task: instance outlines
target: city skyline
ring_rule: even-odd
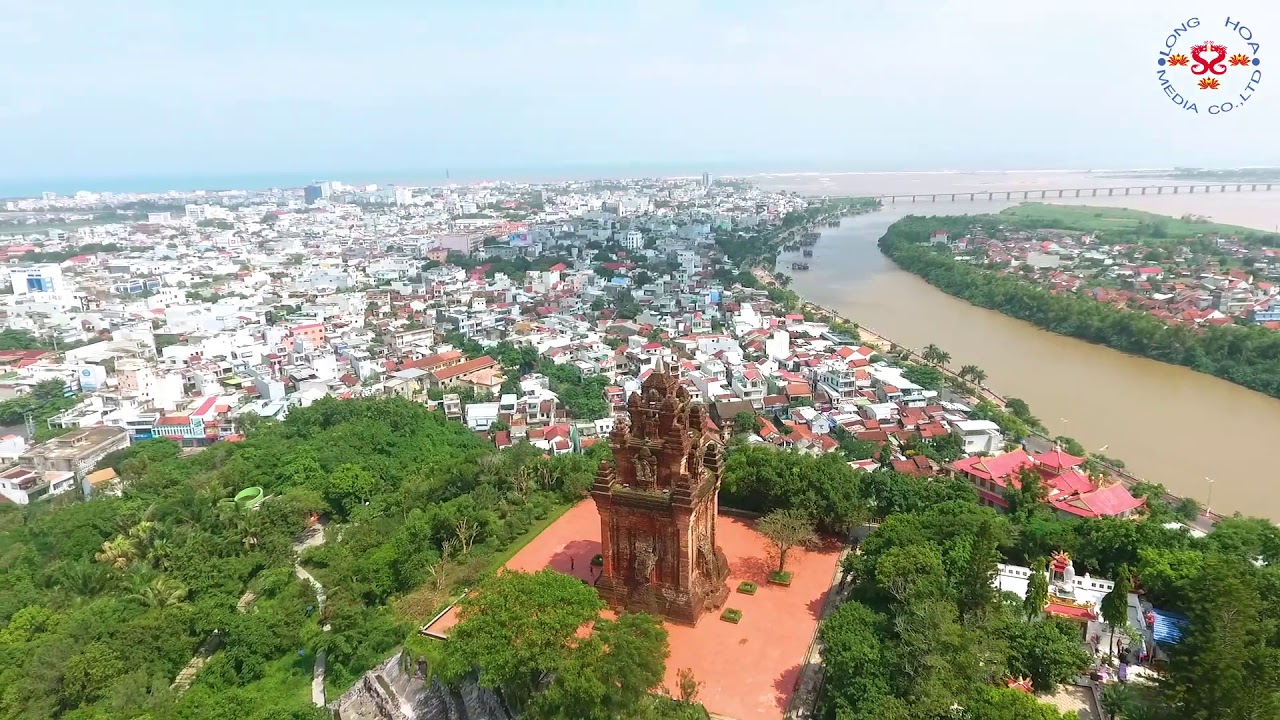
[[[8,67],[0,123],[9,141],[0,184],[251,175],[419,180],[516,176],[550,176],[569,169],[670,168],[673,172],[876,171],[1280,165],[1280,151],[1265,133],[1280,115],[1280,99],[1263,84],[1247,108],[1223,118],[1189,114],[1164,96],[1155,77],[1155,56],[1171,26],[1200,14],[1207,34],[1218,11],[1193,2],[1111,5],[1095,0],[1050,9],[997,0],[974,6],[946,0],[915,0],[884,8],[860,8],[819,0],[788,4],[646,1],[607,8],[584,3],[433,7],[430,13],[397,1],[353,8],[324,1],[255,7],[239,1],[213,7],[104,7],[76,1],[12,8],[0,24],[0,40],[28,61]],[[1229,9],[1254,27],[1264,60],[1271,33],[1280,38],[1280,9],[1250,0]],[[40,53],[57,42],[59,54]]]

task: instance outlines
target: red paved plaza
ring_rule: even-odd
[[[794,550],[788,554],[787,569],[793,572],[793,584],[786,588],[767,585],[767,574],[774,566],[767,541],[741,519],[720,515],[717,525],[717,538],[730,563],[728,606],[744,612],[739,625],[721,621],[716,613],[705,613],[695,628],[668,624],[671,652],[667,664],[666,685],[675,696],[678,670],[689,667],[702,685],[698,698],[710,712],[738,720],[774,720],[782,718],[818,622],[818,615],[837,569],[839,546],[826,547],[818,551]],[[530,573],[547,567],[591,581],[593,577],[590,559],[601,551],[599,516],[594,502],[587,500],[575,506],[513,557],[506,567]],[[760,586],[754,597],[735,592],[741,580],[752,580]]]

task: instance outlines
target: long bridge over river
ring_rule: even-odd
[[[1256,192],[1265,192],[1280,188],[1280,183],[1215,183],[1211,184],[1182,184],[1053,189],[994,190],[989,191],[885,194],[874,196],[883,203],[910,202],[1022,200],[1115,196],[1175,194],[1184,193],[1194,194]]]

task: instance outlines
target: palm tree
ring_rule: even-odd
[[[162,611],[167,608],[177,606],[184,603],[189,589],[175,580],[164,577],[160,577],[153,580],[138,592],[130,595],[131,599],[137,600],[147,607]]]
[[[145,564],[136,564],[129,567],[123,578],[122,589],[126,591],[126,595],[134,595],[142,593],[149,584],[161,576]]]
[[[246,550],[255,550],[259,542],[259,526],[261,523],[255,521],[257,516],[243,516],[237,519],[233,530]]]
[[[58,586],[80,597],[88,597],[99,594],[108,585],[110,578],[105,568],[89,563],[80,562],[66,566],[59,572],[57,582]]]
[[[951,356],[936,345],[932,343],[925,347],[922,353],[922,357],[926,362],[937,365],[945,365],[951,360]]]
[[[166,570],[169,566],[173,551],[173,546],[167,539],[159,538],[152,542],[147,551],[147,560],[155,567],[160,570]]]
[[[1108,684],[1103,689],[1101,696],[1102,709],[1107,715],[1110,720],[1117,720],[1117,718],[1127,718],[1133,713],[1137,705],[1132,686],[1121,684]]]
[[[103,542],[102,551],[94,555],[97,561],[108,564],[114,568],[122,570],[130,566],[139,555],[138,543],[134,539],[124,536],[119,536],[114,539]]]
[[[969,364],[963,366],[957,374],[960,378],[970,380],[981,386],[986,377],[986,373],[975,365]]]

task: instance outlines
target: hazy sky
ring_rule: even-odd
[[[519,168],[631,164],[844,170],[1151,167],[1175,165],[1280,165],[1280,8],[1278,0],[1067,0],[788,0],[779,2],[668,0],[370,0],[134,1],[0,0],[0,179],[28,179],[284,172],[348,173],[450,168]],[[1204,40],[1241,44],[1220,26],[1227,12],[1252,28],[1266,76],[1246,108],[1215,118],[1182,111],[1159,90],[1155,60],[1170,29],[1190,16],[1202,17]]]

